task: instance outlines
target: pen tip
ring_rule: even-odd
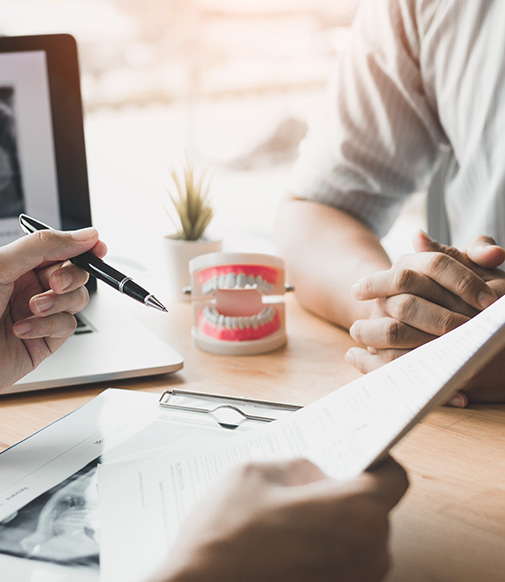
[[[164,312],[168,312],[168,311],[164,305],[152,295],[148,295],[145,300],[145,304],[151,307],[153,307],[159,310]]]

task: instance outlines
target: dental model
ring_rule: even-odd
[[[285,345],[287,338],[285,328],[285,312],[283,298],[285,291],[285,273],[283,260],[272,255],[247,253],[209,253],[192,259],[189,264],[191,279],[191,292],[194,310],[194,319],[192,334],[197,347],[213,353],[229,355],[250,355],[268,352]]]

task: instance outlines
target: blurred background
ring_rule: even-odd
[[[182,163],[187,156],[199,164],[213,168],[214,180],[211,192],[216,212],[209,230],[224,239],[224,249],[273,252],[272,232],[275,208],[286,187],[298,147],[340,51],[345,48],[359,0],[0,0],[0,33],[10,35],[67,32],[76,36],[80,53],[88,157],[94,221],[100,229],[118,207],[133,219],[148,221],[160,236],[174,230],[162,210],[171,168]],[[403,220],[402,232],[412,230]]]

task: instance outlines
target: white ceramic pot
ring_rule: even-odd
[[[220,252],[222,248],[222,241],[211,239],[201,239],[194,241],[188,241],[178,238],[173,235],[163,237],[164,254],[165,254],[168,282],[167,296],[172,300],[187,301],[191,300],[190,295],[184,295],[183,288],[190,285],[189,261],[194,258],[201,255],[213,252]]]

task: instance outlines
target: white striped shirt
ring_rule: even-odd
[[[505,247],[505,0],[363,0],[354,23],[351,44],[338,62],[324,102],[302,145],[290,189],[295,195],[334,206],[355,216],[382,237],[390,228],[402,204],[410,195],[427,187],[432,177],[440,144],[450,145],[453,161],[444,194],[452,245],[459,247],[479,234],[489,234]]]

